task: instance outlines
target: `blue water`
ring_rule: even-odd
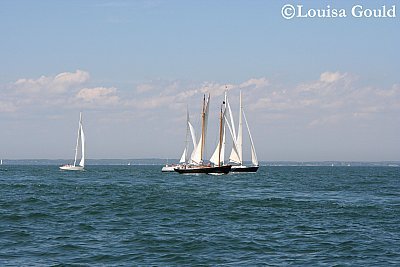
[[[160,172],[161,166],[88,166],[86,171],[80,172],[61,171],[55,166],[15,166],[0,167],[0,266],[92,265],[115,266],[180,266],[184,265],[223,266],[285,265],[306,266],[400,266],[400,168],[392,167],[261,167],[257,174],[243,174],[219,176],[198,175],[192,176]]]

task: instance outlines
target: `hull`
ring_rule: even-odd
[[[199,173],[210,174],[226,174],[230,172],[232,166],[230,165],[227,165],[223,166],[216,167],[206,166],[197,166],[182,168],[175,168],[174,170],[179,173],[182,174],[195,174]]]
[[[257,171],[259,167],[260,166],[249,166],[251,167],[243,166],[232,166],[231,172],[253,172],[253,173],[257,172]]]
[[[62,170],[77,170],[81,171],[84,170],[84,167],[80,166],[66,165],[58,167]]]

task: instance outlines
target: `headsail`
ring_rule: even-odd
[[[251,134],[246,117],[243,109],[243,117],[244,117],[247,128],[251,143],[251,153],[252,161],[253,165],[258,166],[259,164],[257,157],[253,140]]]
[[[186,163],[187,161],[187,149],[186,146],[183,152],[179,162],[182,163]]]

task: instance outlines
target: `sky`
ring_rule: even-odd
[[[0,159],[69,159],[73,157],[78,127],[79,112],[83,111],[83,121],[87,142],[87,159],[122,158],[180,158],[185,143],[186,129],[186,111],[188,107],[191,121],[199,133],[202,94],[211,93],[207,153],[210,157],[217,142],[218,111],[226,89],[237,124],[239,91],[243,96],[243,103],[259,159],[266,161],[383,161],[400,160],[400,33],[400,6],[397,1],[264,1],[259,0],[209,1],[122,1],[40,1],[2,0],[0,4]],[[347,17],[305,17],[283,18],[281,10],[287,4],[304,9],[344,9]],[[394,18],[353,17],[350,10],[356,5],[361,5],[363,9],[389,9],[395,6],[396,14]],[[250,159],[249,142],[245,133],[244,150],[245,159]]]

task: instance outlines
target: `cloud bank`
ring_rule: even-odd
[[[118,112],[142,112],[156,116],[173,116],[177,110],[184,110],[187,105],[194,109],[198,110],[203,93],[211,93],[212,101],[217,104],[221,101],[225,90],[233,98],[237,99],[239,90],[243,92],[246,107],[250,112],[254,112],[272,120],[292,119],[299,117],[307,121],[307,126],[314,127],[321,125],[336,124],[345,119],[366,120],[378,114],[399,112],[400,108],[400,85],[394,84],[388,88],[362,85],[361,78],[356,75],[337,71],[333,72],[327,71],[318,74],[315,80],[305,81],[289,86],[283,81],[273,81],[265,77],[253,77],[239,83],[221,83],[213,81],[202,81],[204,82],[154,80],[121,89],[112,86],[108,87],[99,84],[93,87],[87,86],[90,81],[90,73],[79,69],[73,72],[63,72],[53,76],[42,76],[38,78],[22,78],[8,85],[7,89],[0,100],[0,113],[30,112],[31,108],[51,109],[55,108],[74,109],[95,109],[100,110],[113,108]]]

